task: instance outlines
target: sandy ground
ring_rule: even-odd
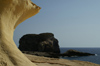
[[[29,59],[38,66],[100,66],[100,65],[89,62],[84,61],[72,60],[68,60],[55,58],[50,58],[37,56],[33,55],[25,54],[28,58]]]

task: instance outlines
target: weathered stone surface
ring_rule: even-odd
[[[85,56],[96,55],[94,54],[83,52],[81,52],[74,50],[71,49],[67,51],[64,53],[60,55],[62,56],[66,56],[70,57],[75,56]]]
[[[38,13],[40,9],[41,8],[31,2],[30,0],[0,0],[0,66],[37,66],[31,62],[30,61],[30,60],[26,58],[27,57],[23,55],[18,49],[13,40],[13,34],[16,27],[22,22],[28,18]]]
[[[41,57],[33,55],[25,54],[31,61],[37,64],[37,66],[100,66],[100,64],[97,64],[86,61],[73,60],[61,59],[57,58],[53,58]]]
[[[29,34],[25,35],[20,39],[19,44],[19,49],[22,51],[34,51],[45,52],[49,52],[60,53],[60,49],[59,46],[58,41],[55,37],[54,39],[54,35],[51,33],[43,33],[39,34]]]

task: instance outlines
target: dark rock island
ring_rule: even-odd
[[[19,41],[19,49],[24,53],[34,55],[40,56],[51,57],[58,58],[62,56],[63,57],[68,56],[66,57],[79,56],[87,56],[94,55],[96,54],[84,53],[86,52],[81,52],[74,50],[69,50],[64,53],[60,54],[60,48],[58,42],[58,41],[54,36],[54,34],[50,33],[42,33],[40,34],[27,34],[21,37]]]
[[[70,57],[79,56],[87,56],[96,55],[94,54],[83,52],[81,52],[74,50],[71,49],[67,51],[66,52],[61,54],[61,56],[64,56],[62,57],[66,56]]]
[[[30,51],[43,52],[47,52],[60,53],[60,49],[59,46],[58,41],[54,36],[54,34],[50,33],[42,33],[40,34],[27,34],[22,37],[21,38],[19,42],[19,49],[22,51]]]

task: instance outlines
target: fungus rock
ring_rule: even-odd
[[[27,56],[24,56],[22,52],[19,50],[18,49],[13,40],[13,35],[14,31],[17,26],[18,25],[25,20],[30,17],[38,13],[40,9],[41,8],[31,2],[30,0],[0,0],[0,66],[36,66],[35,64],[30,61],[30,60],[25,57]]]
[[[58,41],[54,36],[52,33],[43,33],[39,34],[29,34],[25,35],[22,37],[21,38],[19,42],[19,49],[22,51],[34,51],[43,52],[47,52],[60,53],[60,51]]]

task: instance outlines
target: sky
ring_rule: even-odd
[[[34,3],[41,7],[41,9],[39,13],[32,17],[26,20],[22,23],[15,29],[14,36],[14,40],[17,46],[19,45],[19,40],[23,35],[28,34],[37,34],[49,32],[49,33],[53,33],[55,38],[57,38],[59,42],[60,47],[100,47],[100,0],[30,0]]]

